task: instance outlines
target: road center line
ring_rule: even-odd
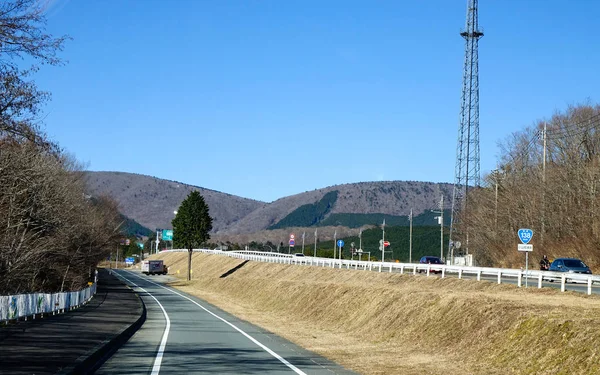
[[[158,300],[158,299],[146,290],[132,281],[116,272],[118,276],[124,279],[147,294],[155,300],[161,309],[164,315],[166,321],[166,325],[153,366],[151,373],[151,375],[157,375],[159,374],[163,356],[167,341],[170,330],[170,319],[163,306]]]
[[[236,326],[225,319],[208,310],[206,308],[190,298],[162,285],[149,280],[147,280],[136,274],[130,271],[124,271],[127,272],[150,283],[160,287],[189,301],[196,305],[214,317],[220,320],[228,325],[243,335],[258,346],[280,361],[297,374],[302,375],[307,375],[306,373],[296,367],[285,359],[263,344],[241,329]]]

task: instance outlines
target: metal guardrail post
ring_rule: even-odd
[[[415,264],[413,267],[413,275],[416,275],[417,270],[417,266]]]
[[[566,275],[563,274],[561,277],[561,292],[565,292],[566,286]]]
[[[461,279],[462,279],[462,271],[463,271],[461,267],[458,272],[458,278]]]
[[[519,272],[518,277],[518,281],[517,285],[518,287],[522,287],[522,274],[523,273]]]
[[[445,277],[445,273],[446,267],[442,267],[441,279],[442,278],[444,278]]]
[[[477,281],[481,281],[481,271],[482,270],[478,269],[477,274]]]
[[[588,277],[588,283],[587,294],[590,295],[591,295],[592,291],[592,277],[590,277],[592,276]]]
[[[542,272],[541,271],[538,275],[538,288],[542,288],[543,276]]]

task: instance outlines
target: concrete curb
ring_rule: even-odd
[[[136,296],[140,305],[141,312],[140,316],[134,323],[129,326],[125,326],[122,332],[111,339],[108,339],[102,342],[85,354],[81,356],[71,365],[65,368],[56,374],[64,375],[71,374],[92,374],[111,356],[132,337],[135,332],[142,326],[146,319],[147,310],[145,305],[137,293],[134,293]]]

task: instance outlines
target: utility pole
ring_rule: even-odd
[[[305,238],[305,232],[303,232],[302,239],[302,253],[304,256],[304,252]]]
[[[431,210],[432,212],[441,214],[440,215],[440,216],[434,218],[438,219],[438,223],[439,223],[441,228],[440,247],[440,258],[443,258],[443,228],[444,224],[443,219],[443,204],[444,198],[442,193],[440,201],[439,211]]]
[[[413,216],[413,211],[411,207],[409,218],[409,263],[412,263],[412,234]]]
[[[333,258],[336,259],[336,255],[337,245],[336,243],[337,239],[337,230],[335,230],[334,235],[334,249]]]
[[[314,250],[314,257],[318,256],[317,255],[317,234],[318,236],[317,228],[315,229],[315,233]]]
[[[158,254],[159,250],[159,240],[160,242],[159,235],[159,229],[157,229],[156,240],[156,252],[154,253]]]
[[[440,202],[440,222],[441,228],[440,247],[440,259],[444,258],[443,257],[443,245],[444,223],[443,218],[444,198],[443,194],[442,194]]]
[[[362,252],[362,228],[360,228],[359,231],[359,248]]]
[[[548,123],[544,122],[544,126],[542,134],[543,138],[543,160],[542,189],[543,196],[542,203],[542,218],[540,236],[540,242],[543,247],[544,241],[543,241],[545,229],[545,206],[546,184],[546,159],[547,137],[547,124]]]
[[[468,242],[469,234],[467,225],[468,221],[468,192],[470,187],[480,187],[479,100],[478,41],[485,34],[479,29],[478,20],[478,0],[467,0],[467,14],[465,28],[460,34],[465,40],[464,63],[461,100],[460,121],[458,132],[455,178],[452,201],[452,209],[449,240],[449,246],[459,237],[466,238],[466,249],[468,253]],[[456,232],[459,221],[459,212],[460,220],[466,225],[461,225],[461,233]]]
[[[385,218],[383,219],[382,230],[382,241],[381,245],[382,257],[382,263],[384,262],[385,244]]]
[[[495,224],[495,235],[497,235],[497,231],[498,203],[498,183],[499,171],[497,168],[494,172],[495,190],[495,216],[494,220]]]

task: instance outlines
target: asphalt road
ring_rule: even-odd
[[[199,299],[165,286],[165,282],[172,279],[168,276],[146,276],[135,272],[120,270],[118,275],[140,295],[147,308],[147,318],[141,329],[105,363],[96,373],[101,374],[201,374],[308,374],[325,375],[354,373],[316,354],[303,349],[292,343],[267,331],[239,319]]]

